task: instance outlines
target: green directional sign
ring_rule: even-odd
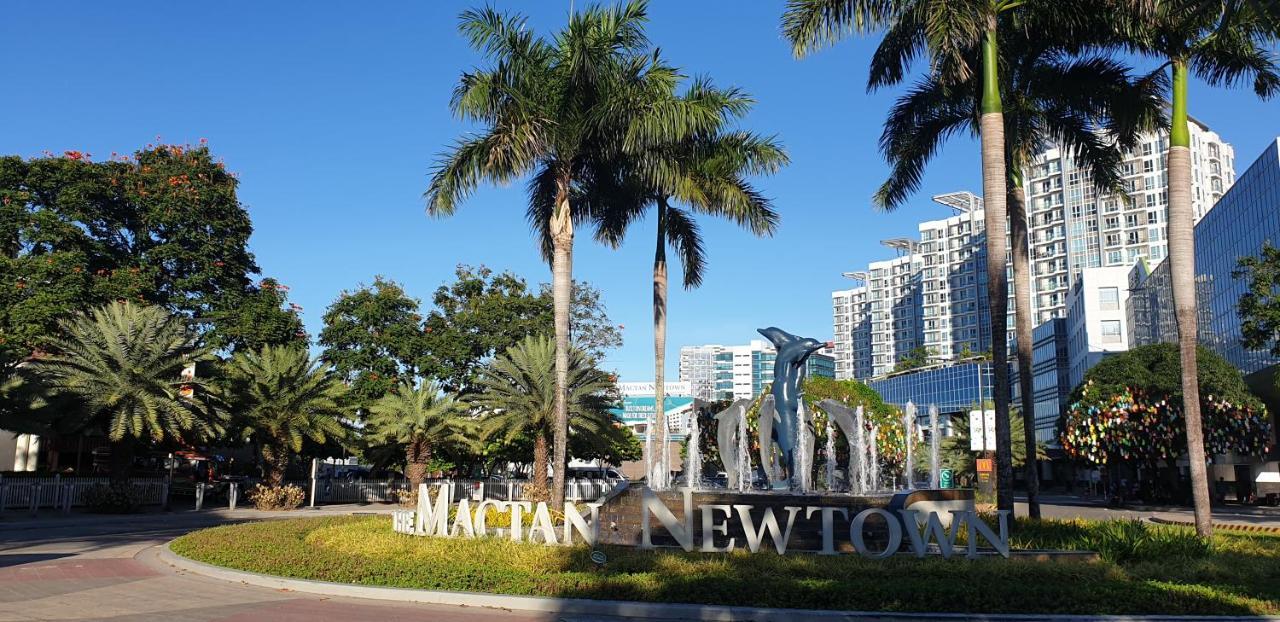
[[[945,489],[952,489],[954,484],[953,477],[953,469],[940,469],[940,488]]]

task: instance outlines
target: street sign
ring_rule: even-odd
[[[996,451],[995,419],[995,410],[974,410],[969,412],[971,450],[977,452]]]
[[[945,489],[953,488],[954,480],[953,469],[940,469],[940,488]]]

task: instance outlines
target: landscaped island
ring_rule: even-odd
[[[172,542],[173,552],[199,561],[246,571],[298,578],[393,587],[559,597],[754,606],[854,610],[1015,613],[1272,615],[1280,613],[1280,536],[1218,532],[1207,547],[1189,529],[1124,522],[1067,522],[1019,523],[1011,540],[1012,547],[1099,551],[1103,561],[1050,563],[1019,559],[963,560],[899,556],[882,561],[853,556],[709,554],[602,547],[609,561],[602,567],[595,565],[587,547],[550,547],[495,538],[470,540],[407,537],[389,531],[387,516],[297,519],[226,526],[191,533]]]

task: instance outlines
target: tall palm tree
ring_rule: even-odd
[[[441,446],[463,446],[474,447],[474,423],[466,416],[464,406],[453,397],[445,394],[438,383],[425,381],[417,384],[403,380],[394,389],[372,404],[367,422],[368,439],[372,441],[403,446],[407,465],[406,474],[411,490],[416,490],[425,478],[433,452]]]
[[[778,217],[770,202],[745,178],[753,174],[772,174],[790,161],[777,139],[723,127],[745,114],[753,102],[737,89],[722,89],[719,95],[707,96],[717,88],[706,78],[695,79],[682,97],[690,101],[721,101],[721,120],[715,128],[688,136],[682,140],[656,144],[615,164],[613,175],[584,187],[579,199],[597,227],[597,239],[617,248],[632,224],[651,209],[655,214],[657,226],[652,280],[655,363],[655,405],[665,404],[665,367],[668,285],[667,246],[675,250],[683,264],[683,286],[688,290],[701,286],[707,263],[704,243],[694,216],[700,214],[724,217],[760,236],[769,236],[777,229]],[[670,470],[668,431],[659,405],[648,427],[656,449],[645,457],[649,484],[658,488],[667,487]]]
[[[648,43],[642,28],[647,20],[647,2],[634,0],[613,8],[592,7],[572,14],[566,27],[549,40],[534,35],[522,16],[503,14],[489,8],[463,12],[459,29],[492,63],[492,67],[463,74],[450,105],[458,116],[482,124],[481,133],[459,140],[436,167],[426,194],[429,214],[447,217],[483,180],[501,184],[529,174],[530,207],[527,216],[551,233],[542,250],[551,263],[556,354],[556,415],[554,438],[555,481],[551,496],[557,507],[563,500],[563,476],[567,462],[569,337],[574,225],[584,217],[571,200],[576,185],[598,175],[609,175],[601,166],[608,158],[708,126],[716,120],[714,102],[690,102],[663,97],[679,79],[677,72],[646,51]]]
[[[61,322],[61,336],[49,342],[51,354],[33,360],[32,367],[50,391],[74,398],[79,406],[60,427],[69,431],[99,430],[111,441],[111,476],[113,483],[124,483],[128,477],[135,445],[140,442],[190,443],[202,440],[220,431],[223,412],[203,378],[182,379],[182,371],[190,365],[213,358],[208,348],[201,345],[185,321],[160,307],[114,302]],[[185,387],[194,390],[190,398],[183,396]]]
[[[993,388],[996,415],[997,508],[1013,511],[1011,436],[1009,424],[1009,386],[1007,356],[1007,287],[1005,261],[1007,253],[1007,177],[1004,107],[1001,91],[1000,65],[1005,61],[999,35],[1010,19],[1042,4],[1025,0],[832,0],[789,0],[782,22],[783,31],[798,58],[837,41],[849,33],[865,33],[882,29],[886,31],[872,58],[869,90],[902,82],[913,60],[923,57],[929,60],[929,76],[951,89],[964,82],[976,83],[976,126],[980,137],[987,253],[986,267],[992,348]],[[1078,10],[1041,12],[1054,17],[1050,32],[1068,39],[1079,28],[1075,20],[1088,12]],[[969,59],[976,49],[981,61],[975,65]]]
[[[476,392],[467,399],[482,414],[480,425],[485,437],[511,442],[523,437],[533,437],[534,453],[531,478],[534,498],[543,499],[547,494],[547,466],[563,471],[562,463],[551,464],[548,454],[548,439],[555,433],[557,397],[555,367],[556,345],[549,336],[529,336],[497,357],[482,370]],[[609,409],[614,403],[614,382],[608,374],[596,368],[593,361],[581,349],[570,350],[567,401],[570,431],[574,434],[588,437],[605,436],[615,420]]]
[[[1123,192],[1122,166],[1124,150],[1135,147],[1143,130],[1158,126],[1162,107],[1162,85],[1160,79],[1130,79],[1130,68],[1098,52],[1075,58],[1069,55],[1090,42],[1085,39],[1058,40],[1027,24],[1001,31],[1001,45],[1006,57],[1001,89],[1007,93],[1005,123],[1016,339],[1023,424],[1021,441],[1026,452],[1035,448],[1034,409],[1031,367],[1032,328],[1030,259],[1024,177],[1033,157],[1054,142],[1088,172],[1086,182],[1103,191]],[[894,104],[880,141],[893,170],[876,195],[877,203],[893,210],[917,190],[925,167],[944,139],[957,132],[974,132],[978,125],[978,85],[975,80],[947,85],[932,75],[921,80]],[[1029,514],[1038,518],[1038,476],[1034,461],[1026,464]],[[966,61],[975,66],[981,61],[976,49]],[[1036,15],[1024,15],[1028,22]]]
[[[1158,71],[1170,70],[1172,84],[1167,175],[1169,187],[1168,222],[1168,246],[1175,316],[1181,357],[1181,376],[1197,534],[1205,538],[1211,534],[1210,501],[1200,406],[1196,348],[1198,329],[1196,312],[1190,130],[1188,124],[1188,81],[1191,73],[1213,86],[1234,86],[1251,82],[1256,95],[1267,99],[1280,91],[1280,69],[1273,47],[1280,34],[1280,4],[1258,0],[1160,0],[1156,2],[1133,2],[1138,7],[1121,15],[1116,28],[1133,48],[1167,61]]]
[[[226,368],[229,390],[241,436],[257,445],[263,462],[264,478],[270,486],[279,486],[283,483],[291,455],[301,452],[306,438],[318,443],[344,439],[348,432],[341,419],[348,414],[341,402],[347,390],[329,366],[312,359],[305,347],[268,345],[257,351],[236,352]]]

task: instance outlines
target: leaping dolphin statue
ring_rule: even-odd
[[[812,338],[802,338],[775,327],[769,327],[757,330],[774,345],[776,352],[774,367],[774,379],[771,389],[778,420],[773,428],[773,439],[781,449],[783,466],[792,486],[797,485],[796,462],[797,441],[800,423],[798,419],[801,397],[799,384],[804,375],[804,366],[807,359],[813,352],[830,345]]]

